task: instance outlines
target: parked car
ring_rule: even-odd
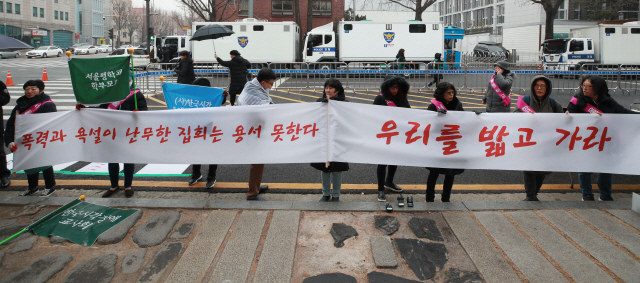
[[[145,49],[138,48],[134,48],[133,57],[133,63],[134,67],[141,67],[145,70],[147,66],[150,62],[150,58],[149,55]],[[113,51],[109,56],[116,57],[128,56],[129,54],[128,49],[129,48],[125,49],[120,48]]]
[[[88,46],[91,44],[85,43],[81,43],[79,44],[75,44],[67,48],[66,51],[70,51],[70,52],[74,53],[76,48],[78,48],[82,46]]]
[[[113,47],[110,45],[101,45],[97,46],[99,52],[106,53],[112,52],[113,51]]]
[[[19,56],[19,51],[1,50],[0,51],[0,59],[11,58],[18,58]]]
[[[77,55],[82,54],[98,54],[99,51],[98,50],[95,45],[89,45],[87,46],[81,46],[77,48],[76,48],[74,53]]]
[[[58,56],[58,57],[62,56],[63,52],[63,50],[56,46],[42,46],[37,49],[27,52],[26,56],[29,58],[40,57],[45,58],[53,56]]]
[[[475,47],[473,51],[474,56],[477,60],[489,62],[496,62],[502,60],[507,60],[509,57],[509,51],[505,48],[495,42],[487,41],[480,41]]]
[[[131,45],[122,45],[118,48],[121,49],[123,49],[136,48]]]

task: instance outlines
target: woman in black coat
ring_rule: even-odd
[[[311,166],[321,171],[322,185],[322,189],[323,195],[319,202],[325,202],[330,200],[337,203],[339,200],[342,178],[342,172],[349,170],[349,164],[344,162],[328,162],[328,167],[326,163],[312,163]],[[319,102],[327,102],[328,100],[347,101],[345,98],[344,89],[340,81],[332,78],[327,80],[324,85],[323,96],[316,101]],[[333,191],[331,191],[331,183],[333,183]]]
[[[434,94],[435,99],[430,101],[433,103],[428,106],[428,110],[435,111],[444,114],[448,111],[464,111],[462,104],[457,97],[457,92],[453,84],[447,82],[443,82],[438,84]],[[445,176],[441,198],[441,202],[449,202],[455,175],[463,173],[465,169],[432,168],[426,167],[430,172],[427,179],[426,202],[434,202],[435,196],[435,187],[438,178],[441,174]]]
[[[235,104],[236,96],[241,93],[247,81],[248,69],[251,68],[251,63],[247,60],[243,58],[237,50],[232,50],[230,53],[231,61],[224,61],[215,54],[215,57],[219,64],[228,68],[229,68],[230,85],[228,91],[230,95],[230,102],[232,106]],[[226,103],[226,96],[223,101],[223,104]]]
[[[409,83],[402,77],[398,76],[388,75],[381,85],[381,92],[375,99],[373,103],[375,105],[410,108],[407,97],[410,87]],[[394,176],[397,169],[397,165],[381,165],[383,164],[377,166],[378,196],[378,201],[383,202],[386,200],[385,195],[385,189],[388,189],[394,192],[402,192],[402,189],[393,183]]]

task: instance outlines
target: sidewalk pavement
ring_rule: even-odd
[[[256,202],[243,200],[147,198],[87,198],[86,202],[122,208],[140,208],[142,212],[137,213],[101,235],[92,247],[80,246],[55,237],[49,238],[26,235],[0,247],[0,282],[391,282],[640,282],[640,214],[632,210],[632,201],[594,202],[568,201],[544,201],[540,202],[498,201],[435,203],[416,202],[413,208],[394,206],[394,213],[384,212],[384,202],[351,202],[329,203],[290,201],[272,201]],[[1,194],[0,199],[0,241],[74,198],[70,197],[20,197]],[[638,195],[633,202],[640,203]]]

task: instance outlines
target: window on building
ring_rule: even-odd
[[[313,1],[313,16],[331,16],[332,12],[331,1]]]
[[[485,9],[485,17],[486,17],[485,21],[485,25],[492,25],[493,23],[493,7],[489,7]]]
[[[504,23],[505,5],[498,5],[497,8],[497,23],[500,24]]]
[[[462,4],[462,1],[464,0],[456,0],[455,3],[454,11],[456,12],[460,12]]]
[[[444,13],[443,6],[444,8],[444,4],[445,3],[441,2],[437,5],[439,5],[439,14],[441,17]]]
[[[580,9],[578,5],[573,12],[573,20],[580,20]]]
[[[493,0],[485,0],[485,5],[488,5],[493,4]]]
[[[10,13],[8,14],[12,13],[12,3],[8,2],[6,4],[6,13]]]
[[[424,24],[410,24],[409,27],[409,32],[412,33],[426,33],[426,25]]]
[[[58,11],[54,11],[54,19],[56,19],[57,21],[58,17]]]
[[[238,0],[237,4],[238,8],[238,16],[248,16],[248,4],[249,6],[248,0]]]
[[[567,3],[563,0],[559,7],[558,11],[554,18],[554,19],[565,20],[566,20],[567,12],[565,5]]]
[[[293,1],[291,0],[272,0],[272,15],[283,15],[281,16],[289,15],[293,15]]]
[[[125,32],[123,32],[123,38],[126,38],[127,37],[127,33]]]
[[[58,3],[58,0],[54,0],[54,3]]]
[[[45,17],[44,8],[40,8],[40,17],[43,18]]]
[[[14,13],[19,15],[20,13],[20,4],[14,4]]]
[[[0,1],[0,12],[4,12],[4,2],[2,1]]]
[[[68,14],[69,16],[68,12],[65,12],[65,20],[68,21],[69,21],[69,19]]]
[[[264,31],[264,26],[262,25],[254,25],[253,27],[253,31]]]

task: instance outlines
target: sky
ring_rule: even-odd
[[[180,2],[179,0],[151,0],[153,6],[158,7],[164,10],[170,11],[177,7],[181,7]],[[141,8],[146,7],[145,5],[145,1],[143,0],[132,0],[133,4],[133,7],[137,8]],[[348,8],[353,6],[353,0],[345,0],[345,9],[349,9]],[[357,3],[361,1],[357,1],[356,3],[356,7],[358,10],[361,6],[361,5]]]

